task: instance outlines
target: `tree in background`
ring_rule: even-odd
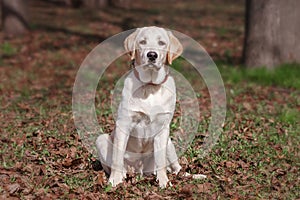
[[[128,8],[130,4],[130,0],[65,0],[66,5],[74,7],[78,7],[82,5],[85,7],[92,9],[103,8],[109,5],[114,6],[122,7],[127,8]]]
[[[78,7],[82,5],[85,7],[92,9],[103,8],[110,5],[111,6],[123,7],[128,8],[130,3],[130,0],[65,0],[66,5],[74,7]]]
[[[102,8],[107,6],[109,2],[107,1],[109,0],[84,0],[83,3],[84,6],[90,8]]]
[[[245,42],[244,43],[244,61],[247,67],[257,67],[264,66],[268,68],[272,68],[283,63],[300,62],[300,0],[246,0]]]
[[[27,14],[26,9],[26,0],[3,0],[1,1],[2,15],[2,20],[3,30],[6,36],[15,36],[23,34],[28,30]]]
[[[82,4],[82,0],[64,0],[64,1],[67,6],[77,8],[81,6]]]

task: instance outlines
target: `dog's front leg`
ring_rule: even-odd
[[[167,186],[168,180],[166,166],[167,168],[167,160],[166,158],[167,146],[169,135],[169,129],[163,129],[161,133],[154,138],[154,158],[155,162],[156,172],[157,179],[161,188],[165,188]]]
[[[109,183],[113,184],[112,185],[112,186],[116,186],[117,184],[121,183],[124,177],[125,175],[126,177],[126,172],[124,172],[124,156],[126,149],[127,144],[129,136],[129,134],[124,132],[121,128],[116,127],[113,144],[112,161],[111,169],[111,173],[109,179]]]

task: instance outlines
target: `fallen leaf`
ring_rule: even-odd
[[[63,166],[66,167],[70,167],[72,164],[72,159],[67,157],[67,158],[64,159],[62,163]]]
[[[9,185],[6,187],[10,195],[11,193],[11,195],[19,191],[21,187],[18,183],[14,183],[14,184]]]
[[[106,183],[106,177],[104,172],[103,171],[99,171],[97,177],[96,184],[101,186],[102,188]]]
[[[198,189],[198,192],[203,193],[209,193],[211,188],[212,187],[210,183],[206,182],[207,183],[199,184],[197,185]]]

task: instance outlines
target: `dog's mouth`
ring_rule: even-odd
[[[159,63],[153,62],[148,62],[140,65],[138,65],[134,67],[139,67],[143,69],[144,70],[150,70],[159,71],[164,65]]]
[[[145,63],[138,66],[136,67],[141,67],[145,70],[152,70],[156,71],[160,70],[163,65],[152,61],[147,62],[149,63]]]

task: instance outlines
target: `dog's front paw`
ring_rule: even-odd
[[[166,188],[167,185],[169,180],[168,179],[166,172],[157,172],[157,179],[159,183],[159,187],[162,188]]]
[[[178,164],[174,164],[172,167],[173,171],[173,174],[177,175],[180,171],[181,170],[181,166],[177,163]]]
[[[109,178],[109,182],[112,186],[113,187],[117,186],[120,182],[121,184],[123,180],[123,173],[121,172],[112,172]]]

